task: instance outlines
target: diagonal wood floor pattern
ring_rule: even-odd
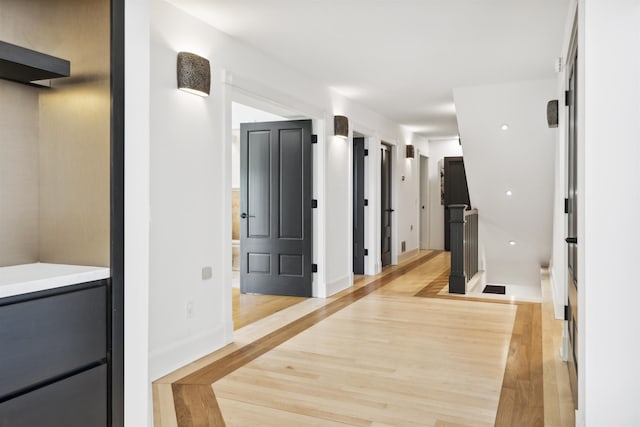
[[[376,277],[359,279],[353,289],[326,300],[310,300],[281,312],[299,313],[297,317],[245,343],[223,349],[154,383],[154,418],[156,426],[385,426],[544,425],[544,409],[540,304],[516,304],[448,295],[443,290],[447,283],[449,258],[447,253],[429,251],[402,265],[391,268]]]

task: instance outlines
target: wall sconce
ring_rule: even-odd
[[[201,96],[208,96],[210,92],[210,84],[211,78],[210,63],[207,59],[192,53],[186,52],[179,52],[177,60],[177,75],[178,89]]]
[[[348,137],[349,129],[348,119],[346,116],[336,115],[334,118],[334,132],[335,136],[346,138]]]
[[[409,159],[415,158],[415,147],[412,145],[406,145],[406,158]]]

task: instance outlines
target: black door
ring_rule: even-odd
[[[578,368],[578,338],[578,303],[577,299],[578,293],[577,261],[578,257],[577,226],[578,217],[577,206],[578,201],[577,174],[577,82],[578,78],[577,67],[577,50],[575,46],[567,69],[568,75],[568,130],[567,165],[568,181],[567,196],[568,200],[567,207],[567,226],[568,236],[566,240],[568,249],[568,314],[567,318],[570,342],[569,361],[570,382],[575,406],[577,409],[578,399],[577,374]]]
[[[450,251],[450,212],[448,206],[454,204],[466,204],[470,209],[470,202],[463,157],[444,157],[444,203],[445,207],[444,224],[444,242],[445,250]]]
[[[312,150],[311,141],[312,125],[310,120],[241,124],[241,277],[241,292],[248,293],[299,296],[312,296]]]
[[[364,274],[365,251],[364,242],[365,231],[364,230],[364,191],[365,189],[364,182],[365,142],[363,137],[358,137],[353,139],[354,148],[353,153],[353,270],[354,274]]]
[[[387,146],[383,145],[381,152],[381,262],[383,267],[387,265],[391,264],[392,226],[392,212],[394,211],[391,207],[392,200],[391,163],[391,149]]]

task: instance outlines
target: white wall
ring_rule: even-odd
[[[479,210],[479,244],[485,255],[484,268],[488,282],[528,286],[539,291],[540,285],[539,268],[549,262],[551,251],[555,132],[546,125],[546,102],[556,97],[556,79],[454,89],[454,95],[465,161],[465,167],[472,205]],[[501,124],[508,124],[509,130],[501,130]],[[507,190],[514,192],[511,198],[505,194]],[[516,246],[510,246],[509,241],[516,241]]]
[[[419,247],[419,200],[420,161],[417,148],[414,148],[415,152],[415,158],[406,158],[406,146],[402,145],[398,149],[396,165],[396,175],[398,184],[397,193],[397,206],[393,208],[402,214],[402,221],[398,221],[397,226],[398,239],[397,253],[402,260],[401,242],[405,240],[406,244],[405,255],[420,248]],[[407,135],[405,140],[409,141],[412,144],[419,141],[418,137],[412,142],[411,135]]]
[[[440,174],[439,162],[445,157],[459,156],[463,155],[462,148],[457,139],[431,140],[426,144],[423,142],[419,143],[421,153],[428,153],[429,160],[428,164],[429,186],[429,247],[432,249],[444,250],[444,207],[441,203]],[[473,205],[473,198],[470,199]]]
[[[638,262],[640,234],[636,213],[640,208],[640,143],[640,49],[640,3],[635,0],[580,1],[580,38],[582,75],[579,94],[579,188],[578,261],[579,303],[580,413],[578,419],[579,425],[596,426],[640,426],[640,376],[638,328],[640,324],[640,287],[634,273]]]
[[[232,339],[231,316],[231,249],[228,244],[231,227],[230,212],[231,172],[231,94],[240,91],[308,115],[323,124],[316,153],[322,166],[314,191],[326,219],[326,232],[321,226],[318,238],[321,282],[318,286],[320,296],[332,293],[351,284],[349,215],[351,167],[350,145],[343,139],[333,137],[333,114],[344,114],[380,139],[392,142],[404,149],[405,138],[398,125],[336,94],[322,84],[303,76],[162,1],[153,0],[151,10],[151,164],[150,337],[150,375],[153,379],[220,347]],[[177,51],[190,51],[208,58],[212,65],[212,89],[210,98],[201,98],[176,90],[175,64]],[[201,281],[201,269],[204,265],[213,267],[213,279]],[[398,209],[397,223],[414,221],[414,212],[407,220],[402,209]],[[193,315],[188,319],[186,306],[193,302]],[[408,241],[417,241],[417,237],[405,235]]]

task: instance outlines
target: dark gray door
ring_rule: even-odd
[[[364,242],[364,214],[365,210],[364,197],[364,192],[365,188],[364,183],[365,143],[364,138],[358,137],[353,139],[354,146],[353,155],[353,270],[354,274],[364,274],[365,249]]]
[[[567,195],[568,200],[567,207],[567,226],[568,235],[566,240],[568,249],[568,310],[567,317],[570,342],[569,361],[570,382],[575,406],[577,409],[578,399],[577,374],[578,370],[578,300],[578,283],[577,268],[578,252],[577,229],[578,216],[577,207],[578,200],[577,171],[577,151],[578,147],[577,138],[577,90],[578,86],[577,59],[577,49],[575,46],[567,69],[568,75],[568,136],[567,159],[568,182]]]
[[[394,211],[391,206],[392,202],[392,184],[391,151],[389,147],[384,146],[381,150],[381,261],[383,267],[387,265],[391,264],[392,226],[392,214]]]
[[[241,292],[248,293],[299,296],[312,296],[312,147],[311,142],[312,124],[310,120],[241,124],[241,258],[240,262],[241,276]]]
[[[450,251],[450,212],[448,206],[455,204],[464,204],[471,208],[463,157],[459,156],[454,157],[444,157],[444,201],[445,205],[444,226],[444,233],[445,239],[444,244],[445,250]]]

